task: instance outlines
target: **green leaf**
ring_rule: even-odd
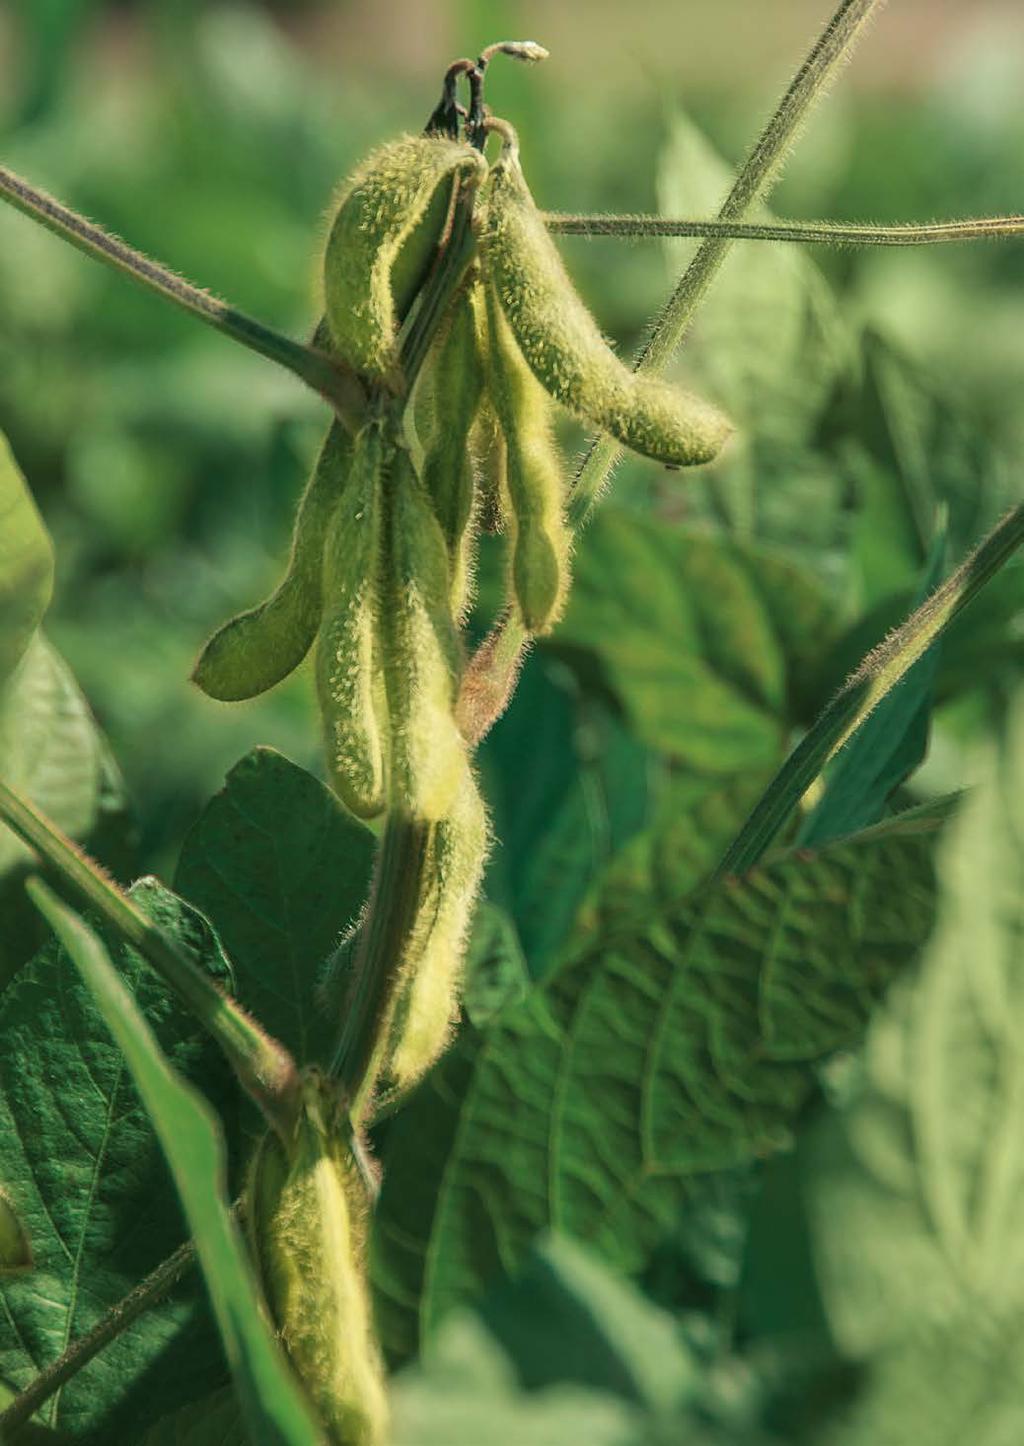
[[[32,880],[29,889],[92,992],[100,1012],[123,1054],[169,1164],[195,1244],[229,1363],[252,1435],[272,1446],[317,1446],[322,1440],[268,1322],[242,1237],[232,1216],[226,1192],[226,1151],[217,1120],[201,1095],[172,1068],[128,989],[119,977],[99,937],[41,881]]]
[[[189,1405],[161,1420],[143,1439],[138,1446],[250,1446],[251,1437],[243,1429],[240,1409],[234,1391],[225,1390],[194,1404]]]
[[[804,846],[816,846],[874,824],[883,817],[889,797],[922,762],[927,750],[934,684],[940,661],[940,643],[935,641],[880,703],[841,753],[829,775],[824,795],[801,827],[797,841]],[[946,540],[944,527],[936,538],[915,605],[922,606],[941,579]]]
[[[490,1446],[561,1446],[567,1442],[587,1442],[589,1446],[640,1446],[644,1413],[613,1395],[568,1384],[526,1394],[518,1385],[513,1363],[479,1320],[466,1311],[449,1321],[435,1344],[428,1364],[400,1374],[392,1391],[395,1446],[451,1446],[455,1443],[486,1442]]]
[[[812,671],[834,634],[834,613],[822,588],[806,570],[783,555],[751,543],[691,531],[607,505],[596,516],[579,551],[569,609],[549,647],[583,671],[593,658],[609,691],[620,699],[637,737],[696,771],[720,776],[771,765],[778,759],[798,710],[794,698],[798,678]]]
[[[239,998],[303,1063],[323,1057],[329,1049],[335,1024],[316,1004],[315,991],[323,963],[361,909],[367,896],[374,846],[373,834],[349,815],[333,793],[304,770],[269,748],[256,748],[232,769],[221,792],[215,796],[184,841],[174,886],[206,914],[220,934],[237,971]]]
[[[981,1322],[1020,1316],[1024,1304],[1024,1138],[1020,1129],[1024,1084],[1024,1005],[1020,969],[1024,922],[1024,698],[1017,696],[1002,749],[986,757],[982,784],[965,800],[940,849],[941,889],[938,924],[916,977],[898,988],[868,1036],[863,1090],[846,1111],[825,1121],[806,1154],[804,1184],[823,1294],[833,1334],[845,1351],[861,1358],[929,1332],[959,1327],[965,1337],[977,1334]]]
[[[121,778],[83,698],[63,660],[37,632],[5,686],[0,687],[0,778],[30,798],[68,834],[120,872],[128,859],[126,806]],[[0,827],[0,989],[41,944],[45,934],[37,913],[26,902],[22,883],[32,855],[5,827]]]
[[[53,572],[53,553],[48,534],[5,438],[0,432],[0,686],[7,679],[23,655],[47,608],[52,590]]]
[[[14,1278],[0,1278],[0,1374],[21,1390],[186,1238],[186,1228],[151,1125],[102,1018],[66,955],[51,944],[24,969],[0,1000],[0,1174],[32,1244],[34,1269]],[[110,1345],[41,1409],[41,1419],[81,1432],[97,1429],[109,1440],[124,1439],[189,1395],[200,1395],[224,1380],[225,1366],[197,1281],[193,1276]],[[140,1008],[173,1066],[223,1104],[229,1122],[237,1095],[222,1055],[137,955],[118,949],[119,966],[136,993]],[[231,971],[207,922],[154,881],[142,881],[131,896],[202,967],[230,987]]]
[[[575,685],[563,666],[540,654],[527,660],[511,707],[486,738],[479,754],[479,765],[496,841],[486,872],[486,895],[512,918],[531,976],[539,979],[551,970],[571,930],[580,904],[604,865],[647,821],[660,769],[647,750],[630,735],[605,702]]]
[[[675,1221],[693,1176],[746,1163],[788,1143],[795,1119],[814,1088],[816,1066],[829,1052],[857,1042],[875,999],[922,945],[931,923],[931,850],[937,822],[930,818],[885,826],[809,857],[788,854],[739,883],[727,883],[591,941],[551,981],[481,1034],[468,1030],[389,1127],[384,1146],[384,1186],[375,1221],[372,1258],[382,1339],[396,1358],[411,1353],[451,1307],[478,1295],[489,1280],[514,1269],[537,1233],[551,1227],[582,1241],[620,1270],[636,1271]]]
[[[467,1018],[477,1028],[482,1028],[505,1007],[520,1003],[527,993],[529,982],[527,967],[514,925],[504,910],[485,899],[478,904],[474,916],[467,953],[466,976],[463,1005]]]
[[[1024,1324],[1019,1316],[996,1324],[984,1318],[963,1322],[958,1329],[936,1333],[886,1354],[871,1370],[851,1412],[814,1441],[816,1446],[916,1446],[927,1441],[928,1446],[1016,1446],[1024,1437]]]
[[[657,1413],[678,1411],[693,1393],[697,1371],[673,1318],[643,1297],[639,1290],[569,1238],[552,1233],[538,1239],[515,1278],[500,1285],[481,1302],[481,1316],[515,1362],[518,1378],[528,1391],[568,1381],[613,1393]]]
[[[862,661],[861,665],[820,716],[777,773],[719,865],[718,876],[744,872],[756,864],[828,761],[848,742],[876,708],[948,626],[1024,542],[1024,503],[1012,509],[945,583],[893,633]]]

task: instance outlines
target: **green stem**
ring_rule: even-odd
[[[354,964],[352,986],[347,997],[343,1030],[332,1068],[350,1100],[350,1113],[354,1126],[359,1128],[373,1095],[387,1043],[405,951],[419,907],[424,867],[435,825],[394,813],[388,816],[380,842],[368,914],[362,930]]]
[[[115,268],[238,343],[284,367],[331,403],[350,431],[356,430],[365,410],[365,396],[356,375],[319,349],[298,343],[195,286],[74,211],[7,168],[0,166],[0,197],[89,256]]]
[[[747,222],[723,220],[675,220],[652,215],[618,215],[547,213],[543,216],[548,229],[556,234],[640,239],[670,237],[683,238],[700,237],[861,247],[899,247],[1013,238],[1024,234],[1024,216],[987,217],[924,224],[904,223],[884,226],[823,221],[796,222],[786,221]]]
[[[1009,512],[947,581],[865,659],[780,768],[719,865],[714,878],[744,874],[757,863],[829,760],[848,742],[881,700],[894,688],[939,635],[1024,542],[1024,503]]]
[[[181,1280],[195,1262],[195,1248],[191,1241],[187,1241],[117,1303],[105,1312],[87,1333],[73,1341],[61,1355],[37,1375],[26,1388],[17,1395],[0,1415],[0,1441],[5,1441],[32,1418],[42,1405]]]
[[[739,172],[718,216],[720,222],[738,221],[767,194],[797,134],[874,13],[880,9],[885,0],[842,0],[787,90]],[[699,305],[728,252],[732,239],[729,235],[707,236],[691,261],[635,363],[635,370],[654,372],[662,370],[680,344]],[[574,527],[584,520],[606,483],[622,450],[618,443],[603,435],[592,443],[575,477],[568,518]]]
[[[136,949],[178,996],[222,1049],[244,1088],[249,1092],[273,1128],[286,1136],[292,1125],[299,1078],[291,1055],[163,934],[105,874],[31,802],[0,781],[0,817],[87,905],[95,909],[123,940]]]

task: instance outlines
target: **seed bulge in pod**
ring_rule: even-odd
[[[316,657],[316,681],[324,731],[328,770],[333,787],[345,804],[360,817],[374,817],[385,807],[385,733],[381,716],[381,684],[378,674],[382,662],[378,639],[378,594],[381,565],[385,448],[380,425],[373,421],[354,440],[350,482],[331,519],[324,547],[324,604]]]
[[[404,1093],[419,1081],[446,1047],[458,1018],[461,982],[468,932],[489,843],[486,812],[471,769],[467,761],[450,813],[433,827],[425,865],[422,892],[402,967],[405,982],[392,1030],[393,1048],[388,1069],[395,1088]]]
[[[470,526],[474,504],[474,472],[468,442],[483,390],[483,359],[477,341],[475,285],[472,291],[461,291],[453,305],[449,325],[438,345],[432,371],[432,420],[423,465],[423,482],[432,501],[448,547],[451,572],[451,610],[457,617],[463,613],[468,600],[471,566],[472,538]]]
[[[331,334],[338,353],[354,369],[377,380],[394,381],[398,374],[397,327],[437,250],[446,221],[453,182],[477,184],[486,172],[486,164],[478,152],[466,144],[438,137],[407,136],[379,148],[364,161],[343,190],[328,238],[324,259],[324,298]]]
[[[444,536],[422,482],[406,449],[396,451],[386,490],[387,527],[383,553],[380,610],[383,669],[390,719],[390,788],[392,805],[413,817],[432,822],[447,815],[460,782],[465,759],[464,742],[453,717],[462,658],[450,606],[450,567]]]
[[[303,661],[317,633],[323,605],[322,583],[324,540],[330,517],[345,487],[351,459],[351,439],[337,421],[329,431],[297,512],[288,571],[275,592],[264,603],[231,619],[208,640],[194,668],[192,679],[208,696],[223,701],[236,701],[257,696],[283,679]]]
[[[729,422],[715,406],[692,394],[628,369],[609,348],[589,311],[580,299],[532,197],[521,169],[516,142],[507,141],[489,176],[479,242],[487,263],[487,270],[516,339],[532,371],[551,395],[574,415],[611,434],[626,447],[667,465],[684,466],[708,462],[715,457],[732,431]]]
[[[512,591],[520,609],[524,627],[533,634],[548,632],[560,615],[568,589],[570,537],[563,515],[561,462],[551,431],[551,402],[523,359],[492,285],[486,288],[489,329],[488,390],[505,437],[507,490],[510,516]]]
[[[344,1135],[341,1113],[329,1082],[312,1069],[304,1079],[302,1109],[293,1139],[285,1143],[272,1131],[259,1144],[248,1178],[245,1216],[255,1262],[269,1311],[293,1366],[332,1440],[347,1446],[381,1446],[386,1436],[388,1413],[382,1364],[374,1332],[366,1269],[369,1205],[365,1188]]]

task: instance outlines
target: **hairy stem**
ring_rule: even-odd
[[[0,197],[89,256],[119,270],[233,340],[289,370],[331,403],[349,430],[354,430],[365,410],[365,396],[355,374],[319,349],[298,343],[195,286],[74,211],[7,168],[0,166]]]
[[[1011,510],[961,565],[905,622],[870,652],[780,768],[716,870],[715,879],[746,873],[758,863],[805,793],[832,757],[843,748],[879,703],[895,687],[941,633],[1024,543],[1024,503]]]
[[[299,1079],[292,1056],[168,938],[81,850],[29,801],[0,781],[0,817],[88,907],[93,907],[124,941],[139,951],[156,973],[171,988],[222,1049],[240,1081],[274,1128],[287,1135],[293,1122]]]
[[[548,213],[543,216],[548,229],[556,234],[641,239],[669,237],[684,238],[700,237],[832,245],[840,247],[899,247],[1013,238],[1024,234],[1024,216],[985,217],[923,224],[907,223],[880,225],[826,221],[793,222],[789,221],[746,222],[722,220],[675,220],[653,215],[617,215]]]
[[[719,213],[719,222],[740,221],[751,208],[764,198],[782,165],[787,152],[816,102],[820,99],[869,21],[886,0],[843,0],[801,66],[741,168]],[[657,372],[663,369],[681,342],[700,303],[729,250],[731,235],[709,235],[692,259],[636,361],[635,370]],[[575,477],[568,518],[574,526],[584,520],[608,479],[621,451],[619,444],[604,435],[592,443]]]
[[[191,1241],[187,1241],[103,1315],[87,1333],[74,1340],[60,1356],[37,1375],[0,1415],[0,1441],[6,1440],[20,1427],[27,1423],[40,1407],[179,1282],[195,1262],[195,1248]]]
[[[387,1044],[405,952],[419,906],[425,863],[435,825],[393,813],[387,819],[379,847],[369,908],[356,952],[351,989],[347,997],[344,1023],[332,1070],[340,1080],[349,1099],[352,1124],[359,1128],[370,1106]]]

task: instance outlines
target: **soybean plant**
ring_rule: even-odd
[[[1020,217],[894,229],[744,220],[768,190],[801,123],[875,8],[874,0],[843,0],[753,150],[716,220],[544,215],[534,203],[514,127],[483,104],[487,67],[497,54],[533,63],[546,55],[536,43],[503,42],[451,66],[425,131],[381,144],[338,190],[322,259],[322,319],[309,346],[296,343],[200,292],[2,168],[0,195],[44,225],[305,380],[333,408],[325,439],[299,506],[287,573],[269,599],[226,622],[201,650],[192,679],[211,698],[240,702],[275,686],[312,651],[328,780],[345,807],[378,831],[371,895],[330,979],[308,982],[335,1016],[333,1052],[318,1062],[295,1061],[267,1030],[206,980],[30,802],[0,784],[0,814],[48,867],[174,987],[219,1043],[265,1119],[236,1212],[246,1223],[255,1321],[270,1320],[267,1373],[283,1354],[295,1401],[269,1426],[271,1393],[250,1387],[261,1367],[222,1321],[252,1439],[376,1446],[388,1439],[388,1403],[366,1272],[367,1237],[380,1182],[367,1128],[395,1108],[443,1054],[459,1022],[464,953],[492,833],[474,764],[475,749],[508,702],[530,641],[555,630],[568,600],[576,539],[622,447],[672,468],[695,468],[716,458],[733,429],[718,407],[660,378],[733,239],[885,245],[1019,235]],[[552,236],[602,232],[620,236],[697,235],[704,241],[633,369],[616,357],[577,293]],[[911,619],[811,738],[812,760],[796,785],[782,774],[752,824],[761,849],[824,763],[903,675],[924,646],[1020,541],[1023,519],[1015,513],[942,603]],[[467,643],[480,531],[502,528],[506,555],[503,606],[475,651]],[[111,992],[96,937],[36,880],[32,894],[113,1016],[131,1005]],[[6,1410],[0,1424],[13,1429],[111,1337],[76,1345]],[[598,435],[574,473],[554,440],[557,407]],[[200,1244],[201,1215],[189,1214],[215,1300],[224,1287]]]

